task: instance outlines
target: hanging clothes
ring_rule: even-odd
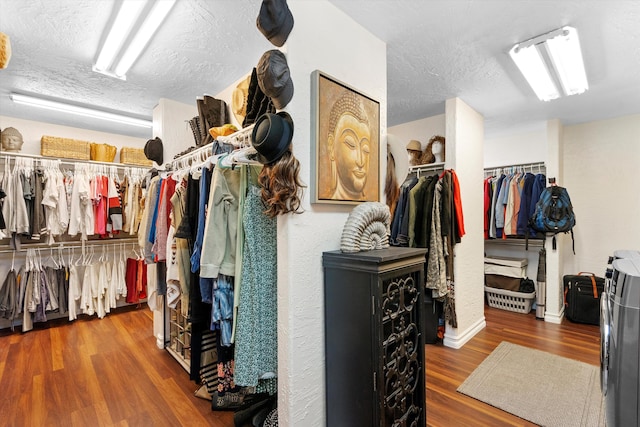
[[[515,173],[507,175],[502,174],[498,177],[490,177],[485,179],[484,190],[484,196],[485,238],[491,239],[496,238],[506,239],[510,236],[524,237],[528,232],[530,237],[535,237],[537,233],[529,227],[529,219],[533,214],[537,200],[545,186],[546,177],[541,172],[535,175],[531,173]]]
[[[242,262],[243,270],[235,342],[235,383],[244,386],[255,386],[257,391],[273,394],[277,391],[276,371],[277,367],[277,223],[275,218],[270,218],[263,214],[263,206],[259,186],[251,185],[246,195],[243,214],[244,238],[244,250]]]
[[[409,191],[417,184],[418,180],[417,176],[413,175],[409,175],[400,187],[400,194],[392,223],[391,229],[390,244],[396,246],[408,246],[409,201]]]
[[[0,285],[0,315],[4,318],[10,320],[13,329],[13,322],[19,311],[19,302],[17,301],[19,297],[17,273],[12,266],[5,279]]]
[[[233,276],[235,272],[235,264],[238,206],[240,183],[240,170],[216,166],[213,171],[209,201],[204,234],[201,261],[200,276],[216,278],[219,273]]]

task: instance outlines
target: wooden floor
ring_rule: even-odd
[[[187,374],[166,351],[158,349],[152,331],[152,316],[147,307],[108,315],[105,319],[82,320],[44,328],[40,326],[27,334],[0,332],[0,426],[200,426],[233,427],[233,414],[229,412],[212,412],[208,401],[193,396],[196,387]],[[525,315],[486,307],[487,327],[460,349],[456,350],[437,345],[426,345],[427,424],[434,427],[469,426],[532,426],[528,422],[456,392],[457,387],[501,341],[508,341],[597,365],[599,361],[599,331],[597,326],[579,325],[568,322],[558,325],[536,320],[533,314]],[[522,367],[533,375],[535,367]]]
[[[536,426],[531,423],[457,392],[457,388],[468,376],[502,341],[506,341],[555,354],[599,366],[600,335],[598,326],[577,324],[564,320],[561,325],[554,324],[535,319],[535,314],[522,314],[486,307],[485,312],[487,327],[479,333],[460,349],[456,350],[439,345],[426,345],[427,424],[434,427],[469,426]],[[523,381],[526,381],[526,372],[535,375],[535,367],[523,366]]]
[[[158,350],[152,328],[152,313],[146,307],[112,314],[102,319],[93,318],[31,331],[25,334],[17,333],[0,337],[0,426],[123,426],[203,426],[226,427],[233,426],[233,412],[212,412],[209,401],[193,396],[196,385],[190,381],[186,372],[165,350]]]

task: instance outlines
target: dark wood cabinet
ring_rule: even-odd
[[[325,310],[326,380],[327,427],[414,426],[424,427],[426,423],[424,352],[424,340],[421,330],[423,315],[425,249],[390,247],[392,248],[348,254],[335,251],[323,253]]]

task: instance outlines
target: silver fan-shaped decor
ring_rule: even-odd
[[[341,239],[341,251],[344,253],[353,253],[377,249],[389,248],[390,211],[387,205],[379,202],[365,202],[355,207],[350,214],[344,226]]]

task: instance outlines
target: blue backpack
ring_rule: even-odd
[[[575,215],[569,195],[566,188],[553,185],[544,189],[536,205],[534,213],[529,222],[530,227],[534,230],[546,234],[550,233],[553,234],[553,249],[556,250],[556,242],[555,235],[561,232],[571,232],[572,244],[574,244],[572,230],[576,223]]]

